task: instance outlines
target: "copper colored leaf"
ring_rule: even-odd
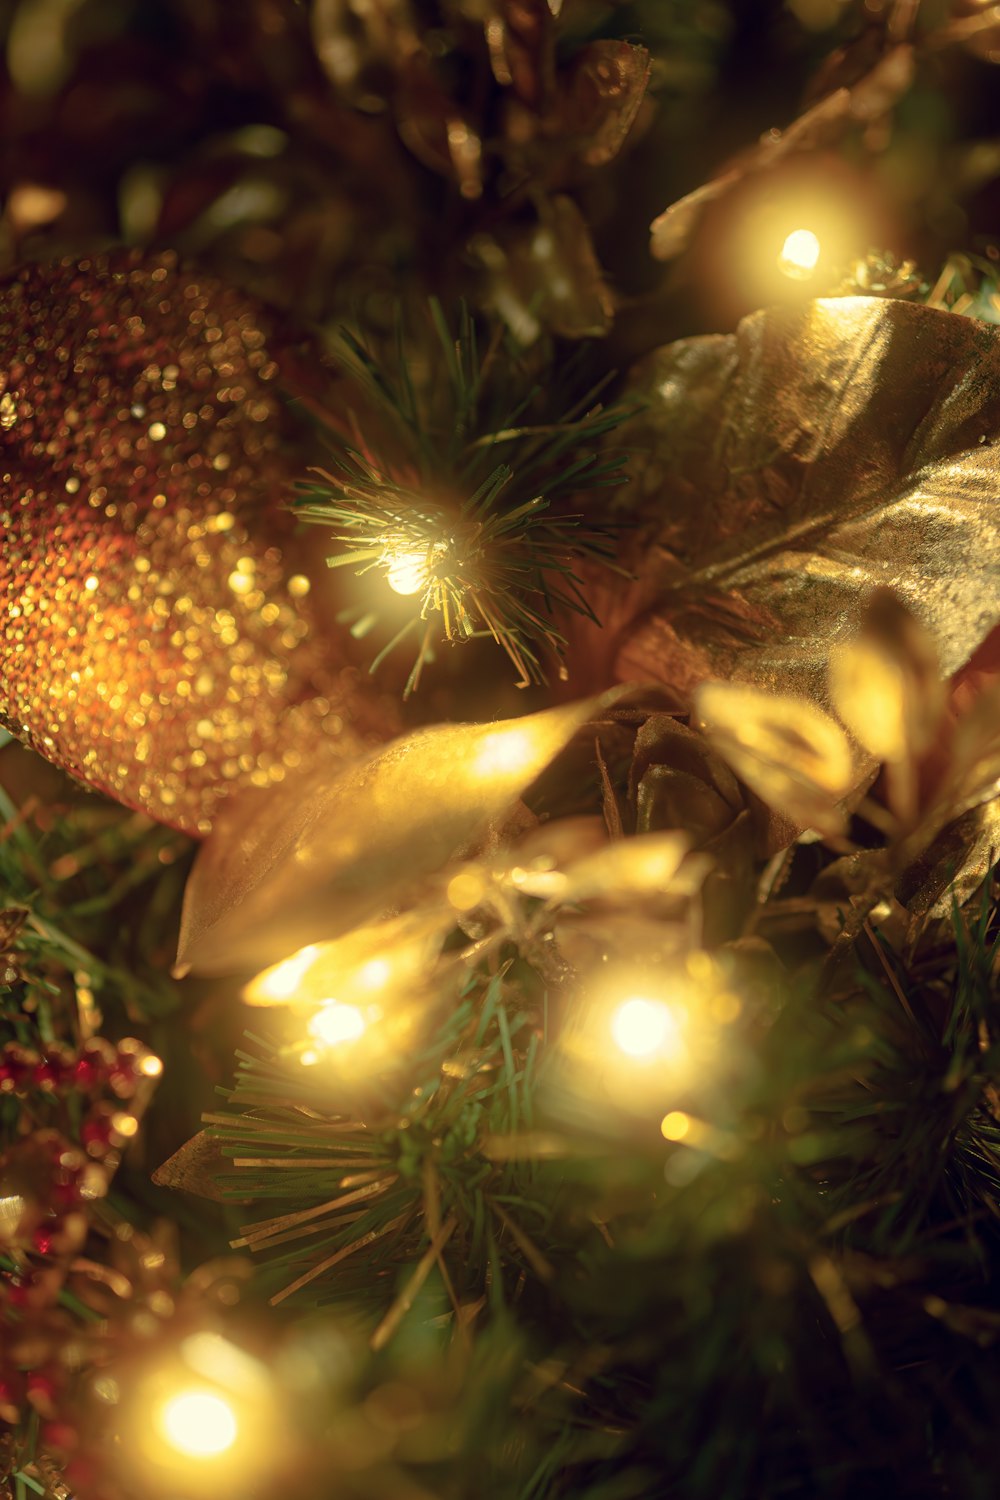
[[[555,31],[552,12],[546,0],[499,0],[489,8],[484,28],[494,78],[500,86],[512,88],[516,95],[532,108],[540,108],[552,86],[554,74],[554,49]],[[483,7],[476,6],[469,9],[479,13]]]
[[[753,314],[731,336],[683,340],[645,360],[631,391],[648,406],[617,439],[631,448],[633,482],[623,494],[646,528],[638,554],[648,606],[618,637],[616,674],[620,679],[659,680],[686,696],[705,678],[739,679],[767,689],[827,702],[827,662],[832,647],[856,633],[860,611],[876,587],[891,586],[935,639],[944,675],[962,666],[1000,617],[1000,542],[996,499],[1000,486],[1000,336],[995,329],[942,312],[898,301],[846,298]]]
[[[646,49],[625,42],[605,39],[593,42],[582,49],[575,59],[559,105],[559,113],[567,133],[579,139],[578,156],[587,166],[601,166],[612,160],[619,152],[635,121],[645,94],[650,71],[650,58]]]
[[[583,724],[618,696],[604,696],[497,724],[442,725],[412,733],[343,771],[335,766],[284,781],[276,790],[240,800],[229,808],[199,853],[186,892],[178,959],[179,966],[206,972],[262,968],[311,942],[331,938],[387,912],[405,894],[484,834],[551,762]]]
[[[612,295],[606,283],[585,221],[577,205],[564,194],[540,201],[538,223],[506,230],[495,238],[481,236],[472,248],[491,277],[491,301],[519,339],[526,343],[533,341],[544,327],[562,337],[575,339],[606,336],[611,324],[614,307]]]

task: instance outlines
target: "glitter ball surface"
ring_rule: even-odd
[[[385,715],[312,612],[308,582],[286,554],[291,522],[281,506],[306,465],[289,441],[291,415],[279,391],[281,357],[268,315],[235,291],[178,266],[176,256],[122,253],[26,269],[0,289],[4,368],[0,373],[0,722],[33,748],[94,788],[193,834],[206,834],[221,797],[248,786],[267,787],[319,752],[347,757],[388,732]]]

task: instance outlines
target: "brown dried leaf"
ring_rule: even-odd
[[[961,906],[971,899],[984,883],[1000,855],[1000,797],[971,809],[944,828],[898,878],[894,894],[911,915],[907,937],[914,944],[927,923],[941,919],[950,920],[953,902]]]
[[[151,1175],[154,1184],[176,1190],[186,1191],[217,1202],[229,1201],[220,1189],[215,1175],[218,1170],[232,1165],[223,1155],[216,1139],[203,1130],[188,1140]]]
[[[186,889],[178,957],[180,971],[220,972],[262,968],[313,941],[333,938],[392,909],[402,896],[473,843],[542,772],[588,719],[617,700],[621,691],[494,725],[441,725],[415,732],[345,769],[330,766],[284,782],[272,791],[234,801],[201,848]]]
[[[496,0],[483,24],[494,78],[502,87],[510,87],[525,104],[536,110],[541,108],[552,87],[555,70],[555,31],[553,13],[546,0]]]
[[[493,236],[477,236],[471,248],[491,277],[490,300],[521,342],[530,344],[544,328],[568,339],[603,337],[610,330],[614,308],[613,298],[603,276],[586,221],[573,200],[563,194],[539,202],[538,222],[528,227],[519,225]]]
[[[960,668],[1000,618],[1000,543],[996,523],[996,497],[1000,483],[1000,335],[988,326],[901,301],[848,298],[753,314],[730,336],[684,340],[645,360],[632,391],[649,405],[617,438],[631,449],[633,481],[623,498],[649,525],[635,549],[649,604],[628,629],[620,631],[615,671],[620,680],[658,680],[687,695],[705,678],[738,679],[771,690],[827,702],[826,667],[830,648],[853,633],[863,602],[878,586],[891,585],[935,638],[944,675]]]
[[[635,121],[645,94],[650,72],[650,57],[646,49],[626,42],[606,39],[590,43],[577,54],[557,106],[560,123],[568,135],[579,139],[577,154],[580,161],[591,167],[601,166],[612,160],[620,151]]]

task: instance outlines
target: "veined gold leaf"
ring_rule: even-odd
[[[754,314],[731,336],[684,340],[645,360],[630,393],[647,401],[646,409],[615,437],[630,450],[632,481],[619,502],[639,517],[633,561],[644,579],[645,609],[619,634],[615,673],[620,680],[656,680],[686,694],[707,677],[750,682],[777,692],[793,691],[827,704],[826,666],[831,647],[853,635],[866,599],[874,589],[891,586],[935,639],[944,676],[960,668],[1000,618],[1000,532],[996,523],[1000,485],[1000,332],[984,324],[900,301],[847,297]],[[589,639],[578,657],[582,674],[601,647]]]
[[[836,803],[850,791],[855,781],[854,759],[846,735],[833,719],[805,698],[764,693],[751,688],[721,683],[706,683],[696,693],[695,708],[711,741],[747,785],[772,807],[800,823],[826,833],[839,832],[845,821]]]
[[[199,852],[185,894],[178,958],[178,971],[220,972],[261,969],[314,942],[331,939],[392,909],[402,896],[470,845],[536,779],[587,720],[620,699],[621,689],[589,700],[498,723],[435,726],[404,737],[346,769],[332,764],[286,780],[273,790],[234,799]]]
[[[894,762],[913,761],[930,748],[940,728],[946,695],[933,639],[919,622],[889,591],[879,590],[869,602],[858,637],[835,649],[830,658],[830,694],[839,717],[859,741],[878,760]]]

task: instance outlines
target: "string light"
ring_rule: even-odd
[[[530,763],[537,752],[531,736],[523,729],[506,729],[491,733],[482,741],[472,763],[473,772],[484,777],[491,777],[498,774],[515,772]]]
[[[678,1105],[724,1087],[733,1065],[732,1028],[742,1013],[741,1001],[726,983],[726,970],[705,952],[683,950],[683,935],[678,929],[676,950],[671,953],[661,944],[644,964],[607,964],[593,973],[576,1015],[559,1039],[559,1060],[552,1076],[551,1108],[591,1129],[601,1101],[612,1108],[609,1123],[627,1116],[641,1117],[648,1127],[655,1122],[666,1140],[690,1143],[697,1125]]]
[[[254,978],[243,990],[244,998],[253,1005],[291,1005],[293,1030],[285,1049],[307,1068],[322,1063],[349,1066],[352,1074],[369,1076],[403,1054],[424,1011],[415,1003],[426,985],[453,919],[449,910],[403,914],[354,929],[342,937],[308,945]]]
[[[402,551],[397,553],[390,553],[384,560],[388,584],[393,591],[402,596],[410,596],[425,589],[430,581],[431,572],[425,551],[409,552]]]
[[[666,1140],[674,1142],[679,1142],[689,1135],[691,1128],[691,1118],[685,1111],[674,1110],[667,1113],[661,1123],[661,1133]]]
[[[649,1060],[677,1053],[680,1045],[681,1034],[677,1016],[665,1002],[634,995],[621,1003],[612,1014],[610,1027],[613,1039],[620,1050],[630,1058]]]
[[[404,536],[390,534],[381,544],[378,562],[385,571],[387,582],[392,590],[402,596],[411,596],[428,591],[439,576],[442,566],[454,549],[454,540],[417,538],[411,535]],[[432,607],[439,608],[438,603],[432,601]]]
[[[308,1024],[308,1031],[312,1037],[327,1047],[332,1047],[359,1040],[367,1029],[367,1020],[361,1009],[353,1005],[331,1001],[314,1014]]]
[[[798,228],[789,233],[784,241],[778,262],[779,268],[785,275],[793,279],[806,279],[815,271],[821,255],[821,246],[819,238],[812,230],[805,228]]]
[[[164,1402],[158,1414],[157,1424],[161,1437],[175,1452],[185,1458],[202,1459],[219,1457],[233,1447],[239,1435],[239,1424],[232,1406],[221,1394],[202,1388],[189,1388],[174,1395]]]
[[[244,997],[252,1004],[278,1004],[292,1000],[297,994],[307,974],[314,964],[320,951],[318,945],[307,945],[286,959],[259,974],[247,987]]]

